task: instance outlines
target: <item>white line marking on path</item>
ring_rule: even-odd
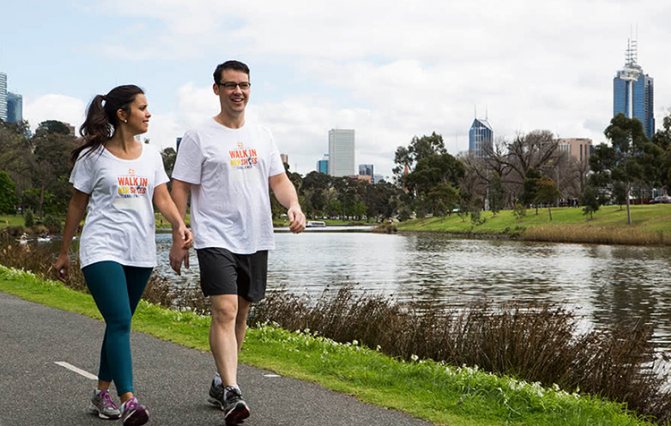
[[[60,361],[54,363],[72,371],[85,377],[91,380],[98,380],[98,377],[86,371],[72,365],[66,362]]]
[[[280,375],[274,374],[264,374],[263,376],[267,378],[274,378],[281,377]]]

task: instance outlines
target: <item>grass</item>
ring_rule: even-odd
[[[556,387],[545,388],[536,383],[528,383],[505,376],[501,377],[468,367],[455,367],[439,362],[420,360],[414,357],[407,362],[361,346],[356,342],[341,344],[305,330],[292,332],[267,323],[250,329],[241,356],[241,362],[274,371],[284,375],[315,382],[331,389],[353,395],[363,401],[407,412],[435,423],[446,425],[491,425],[510,424],[543,425],[639,425],[650,424],[627,411],[624,405],[605,401],[595,397],[564,392]],[[204,351],[208,350],[209,317],[190,312],[165,309],[142,300],[133,322],[133,329],[192,348]],[[90,296],[67,288],[58,282],[39,279],[33,274],[0,266],[0,290],[31,301],[97,318],[100,316]]]
[[[543,241],[625,244],[654,244],[667,245],[671,244],[671,204],[655,204],[631,206],[632,225],[627,225],[626,209],[618,206],[604,206],[590,219],[584,215],[581,208],[564,207],[551,209],[553,220],[550,221],[547,209],[540,208],[537,216],[534,209],[528,209],[525,216],[517,218],[512,210],[501,211],[495,216],[489,211],[481,213],[482,224],[474,224],[469,217],[452,216],[417,219],[399,223],[397,227],[399,231],[430,231],[477,235],[506,236],[518,237],[523,239]]]
[[[0,215],[0,229],[11,226],[23,226],[24,224],[24,220],[23,216],[19,215]]]

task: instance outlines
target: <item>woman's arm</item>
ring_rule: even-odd
[[[186,249],[190,247],[192,243],[192,236],[191,232],[186,226],[180,214],[167,189],[167,184],[160,184],[154,189],[153,202],[162,215],[171,223],[173,231],[173,239],[178,238],[180,239],[182,248]]]
[[[60,280],[66,280],[69,272],[69,259],[68,254],[72,239],[85,213],[88,203],[90,195],[75,189],[69,203],[66,218],[62,239],[61,249],[58,257],[53,265],[58,275]]]

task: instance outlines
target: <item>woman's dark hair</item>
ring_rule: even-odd
[[[215,84],[220,84],[221,82],[222,72],[227,69],[243,72],[249,76],[250,76],[250,72],[249,67],[245,64],[239,61],[235,60],[230,60],[225,62],[218,65],[215,70],[213,74]]]
[[[87,110],[86,119],[79,130],[84,142],[82,145],[72,151],[71,156],[72,163],[76,161],[80,153],[87,148],[91,148],[89,152],[93,152],[98,148],[106,143],[111,138],[114,133],[119,121],[117,114],[119,108],[129,113],[130,107],[138,94],[144,94],[144,91],[139,87],[135,85],[123,85],[114,88],[105,95],[96,95],[91,102]]]

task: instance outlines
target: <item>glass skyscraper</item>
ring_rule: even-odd
[[[7,92],[7,123],[17,123],[23,120],[22,109],[22,96],[11,92]]]
[[[645,133],[648,138],[652,138],[655,130],[654,107],[654,79],[643,72],[641,66],[637,64],[637,42],[629,39],[625,57],[625,65],[623,69],[619,70],[613,80],[613,116],[621,113],[630,118],[636,118],[641,122]]]
[[[475,118],[469,130],[469,152],[470,154],[481,158],[485,156],[487,149],[491,149],[493,145],[493,131],[487,120],[479,119]]]

